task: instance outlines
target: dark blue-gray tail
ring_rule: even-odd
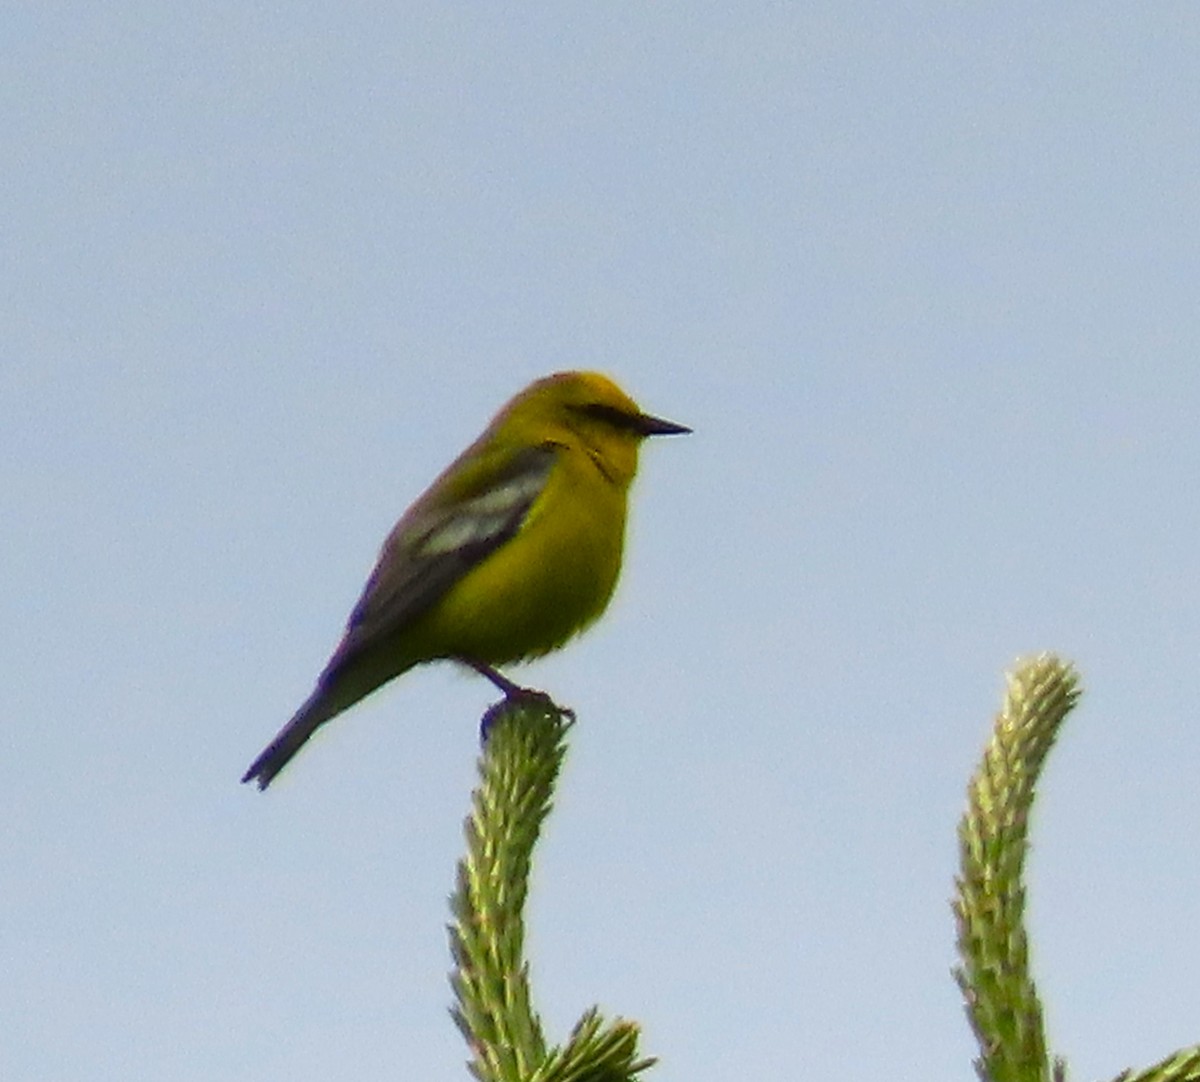
[[[256,781],[260,790],[264,790],[298,752],[320,726],[341,711],[341,707],[328,701],[330,697],[319,687],[255,760],[242,778],[243,783]]]

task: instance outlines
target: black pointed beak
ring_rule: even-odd
[[[683,434],[688,434],[692,432],[691,428],[677,423],[646,414],[640,414],[636,420],[636,430],[644,436]]]

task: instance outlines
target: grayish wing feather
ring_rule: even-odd
[[[390,677],[386,665],[377,671],[370,670],[370,651],[385,642],[388,636],[425,612],[471,569],[515,535],[543,490],[557,457],[554,444],[521,451],[487,480],[487,487],[449,507],[430,506],[433,498],[420,500],[395,527],[352,614],[344,638],[324,670],[312,695],[249,768],[242,780],[266,787],[321,725]],[[353,671],[360,660],[368,665],[367,674],[353,675]]]
[[[554,444],[522,450],[479,494],[437,511],[423,511],[420,528],[402,519],[390,536],[348,622],[345,636],[327,669],[327,673],[343,664],[346,660],[423,614],[470,570],[516,534],[544,488],[557,456]]]

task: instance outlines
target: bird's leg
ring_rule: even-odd
[[[470,667],[490,681],[509,699],[525,697],[531,694],[543,694],[521,686],[510,680],[496,669],[486,664],[467,657],[458,659]]]

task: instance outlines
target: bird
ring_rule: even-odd
[[[320,727],[386,683],[420,664],[443,659],[457,661],[491,680],[509,698],[527,691],[504,676],[495,666],[533,659],[560,647],[602,615],[614,591],[622,562],[628,491],[636,472],[639,448],[646,437],[690,433],[689,427],[645,413],[611,378],[594,371],[565,371],[536,380],[506,403],[479,437],[415,500],[390,532],[338,644],[307,699],[240,779],[264,790]]]

